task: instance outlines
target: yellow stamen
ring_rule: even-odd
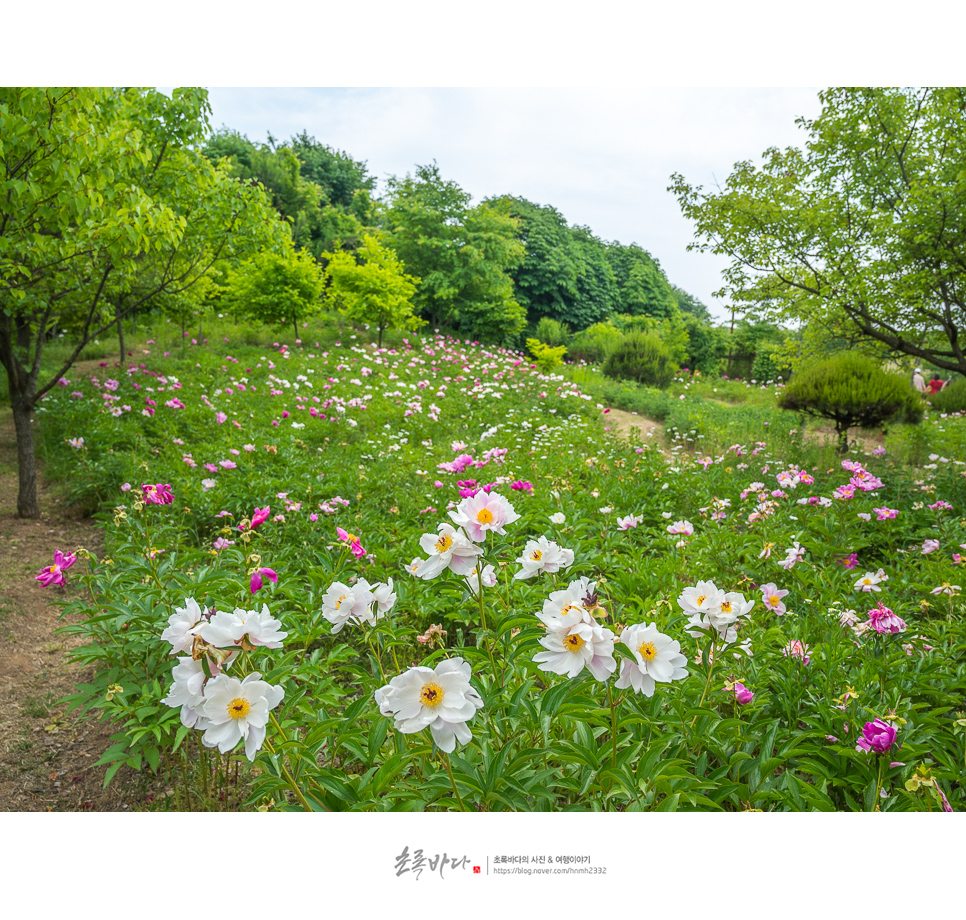
[[[585,645],[585,641],[579,634],[569,634],[563,638],[563,644],[566,650],[572,653],[576,653]]]
[[[647,661],[653,661],[657,656],[657,649],[655,643],[647,641],[641,644],[638,648],[638,654]]]
[[[538,550],[534,550],[531,554],[530,558],[536,561],[540,561],[542,558],[542,551]]]
[[[436,550],[440,553],[445,553],[454,542],[452,536],[448,534],[442,534],[434,545]]]
[[[771,595],[768,600],[769,604],[774,607],[778,606],[780,602],[780,598],[776,595]]]
[[[423,686],[420,692],[420,700],[422,704],[428,708],[433,709],[439,706],[443,699],[445,694],[441,686],[435,682],[429,682]]]
[[[704,601],[706,598],[706,596],[700,596],[697,600],[697,606],[701,606],[701,605]]]
[[[487,508],[482,508],[477,514],[477,519],[480,524],[488,524],[493,522],[494,518],[492,512]]]
[[[732,609],[732,605],[731,602],[725,601],[721,605],[721,611],[724,613],[730,613]]]
[[[250,710],[250,704],[245,698],[235,698],[229,703],[227,708],[229,716],[233,719],[238,719],[247,716]]]
[[[343,601],[347,599],[348,595],[342,595],[338,600],[335,605],[335,610],[339,610]]]

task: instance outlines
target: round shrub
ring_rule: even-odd
[[[595,324],[575,335],[569,347],[569,354],[572,360],[600,364],[604,362],[609,354],[623,339],[622,333],[610,322]]]
[[[551,347],[567,346],[571,337],[570,328],[565,324],[549,317],[542,317],[536,325],[532,337]]]
[[[966,412],[966,378],[960,377],[954,380],[933,396],[929,397],[929,401],[933,408],[942,413]]]
[[[607,376],[618,379],[632,380],[661,389],[665,388],[677,373],[679,368],[672,360],[669,348],[656,334],[635,332],[625,336],[609,354],[603,366],[603,371]]]
[[[923,415],[922,400],[903,375],[885,372],[874,359],[851,352],[842,352],[803,368],[789,382],[778,401],[780,408],[803,413],[832,421],[839,436],[838,450],[843,453],[848,449],[848,431],[849,427],[875,428],[895,418],[917,423]]]

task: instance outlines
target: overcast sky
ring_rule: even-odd
[[[679,172],[691,182],[708,187],[727,178],[734,163],[747,158],[757,162],[769,146],[801,145],[806,134],[794,124],[797,116],[814,117],[819,113],[818,88],[617,88],[613,89],[409,88],[209,88],[213,126],[226,125],[261,143],[269,133],[284,141],[302,130],[368,164],[369,173],[379,178],[381,191],[386,175],[402,175],[435,159],[444,178],[459,183],[475,200],[508,193],[557,208],[571,224],[587,225],[603,240],[637,243],[657,258],[671,281],[701,299],[719,319],[725,317],[725,302],[711,296],[720,286],[724,258],[685,250],[694,233],[667,187],[672,173]]]

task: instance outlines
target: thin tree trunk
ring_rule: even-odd
[[[293,326],[295,334],[295,339],[298,340],[299,336],[298,330],[297,319],[293,313]]]
[[[19,476],[19,489],[17,507],[19,517],[36,519],[40,517],[40,512],[37,495],[37,484],[32,423],[32,405],[24,396],[11,390],[11,404],[16,432]]]
[[[125,343],[124,339],[123,326],[119,306],[115,303],[115,314],[117,327],[117,331],[120,351],[120,365],[123,369],[126,359]]]

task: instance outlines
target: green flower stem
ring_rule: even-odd
[[[440,750],[440,756],[446,768],[457,800],[459,804],[460,810],[465,812],[466,810],[453,775],[448,755],[444,752]]]
[[[611,682],[607,681],[608,702],[611,713],[612,741],[612,752],[611,763],[612,769],[616,770],[617,758],[617,721],[616,706],[614,702]]]
[[[878,771],[877,784],[875,793],[873,811],[876,812],[880,811],[880,792],[882,788],[885,759],[888,755],[884,754],[880,754]]]
[[[283,756],[278,754],[278,763],[281,770],[284,775],[289,787],[302,806],[305,811],[312,811],[312,810],[300,789],[285,764]],[[273,755],[277,755],[274,747],[267,738],[264,743],[269,752]],[[271,718],[276,727],[281,730],[273,714]]]

